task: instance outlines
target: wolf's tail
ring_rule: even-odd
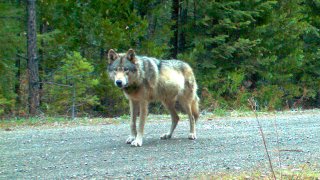
[[[199,117],[200,112],[199,111],[199,102],[200,100],[198,96],[196,94],[195,97],[193,101],[192,102],[191,108],[192,112],[193,115],[196,122],[197,122],[197,121]]]

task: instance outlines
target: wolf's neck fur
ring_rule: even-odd
[[[133,84],[122,89],[128,94],[131,94],[137,92],[138,91],[140,87],[135,83],[136,84]]]

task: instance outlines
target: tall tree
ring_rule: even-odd
[[[261,1],[239,1],[227,0],[223,1],[199,1],[195,3],[190,2],[189,4],[193,4],[193,8],[189,8],[188,16],[193,16],[194,21],[189,21],[188,31],[185,31],[187,38],[191,38],[191,42],[185,47],[189,49],[182,55],[178,56],[188,61],[196,67],[196,71],[200,88],[208,89],[220,108],[234,106],[238,107],[245,105],[247,99],[250,94],[249,89],[255,87],[250,85],[247,89],[242,88],[244,82],[251,80],[256,71],[255,62],[255,47],[259,45],[259,38],[251,36],[250,33],[259,23],[263,25],[266,18],[266,14],[271,11],[273,6],[276,2],[263,0]],[[213,102],[208,102],[204,99],[203,104],[211,106]]]
[[[39,93],[39,80],[38,63],[36,47],[37,42],[36,41],[36,8],[35,4],[36,0],[29,0],[27,1],[28,23],[27,40],[28,52],[27,50],[28,58],[28,64],[29,88],[29,95],[28,99],[29,105],[29,112],[31,116],[37,115],[37,111],[39,106],[39,98],[40,100]]]
[[[60,68],[56,71],[52,80],[54,82],[48,82],[45,90],[50,96],[50,103],[46,104],[47,110],[48,113],[52,113],[54,116],[54,113],[58,112],[62,114],[67,114],[64,112],[70,112],[73,120],[76,116],[78,108],[82,112],[87,109],[98,103],[98,99],[96,95],[88,93],[94,89],[92,88],[98,84],[98,80],[94,78],[93,74],[94,69],[93,64],[89,63],[87,59],[82,57],[79,52],[71,52],[73,53],[67,54],[66,58],[62,59],[62,64]]]
[[[17,102],[19,92],[21,92],[19,78],[20,75],[18,70],[20,65],[22,70],[25,67],[25,61],[19,60],[22,57],[24,57],[24,52],[22,51],[26,48],[25,37],[26,36],[22,36],[24,29],[25,22],[23,17],[25,17],[25,5],[19,3],[15,1],[1,1],[0,4],[0,78],[0,116],[14,115],[16,112],[20,112],[18,101]],[[21,70],[21,78],[24,74]]]
[[[304,48],[305,53],[306,51],[306,59],[309,59],[308,60],[305,64],[305,68],[307,73],[304,73],[304,77],[302,78],[305,82],[309,88],[309,92],[316,91],[314,92],[315,96],[315,100],[309,105],[314,106],[320,108],[320,52],[320,35],[319,31],[320,27],[320,1],[318,0],[306,0],[306,9],[305,14],[308,14],[307,19],[311,26],[315,28],[316,29],[305,34],[303,38],[305,43]]]
[[[254,32],[261,40],[258,50],[259,49],[261,56],[257,55],[257,63],[259,64],[258,73],[261,78],[257,93],[258,100],[262,102],[266,102],[265,105],[269,107],[278,109],[283,107],[290,108],[295,108],[303,106],[303,102],[314,99],[316,95],[316,90],[319,86],[317,80],[318,75],[315,69],[319,70],[319,63],[317,68],[318,57],[316,55],[318,47],[313,48],[316,42],[319,38],[318,29],[310,23],[311,21],[305,19],[312,18],[307,10],[303,0],[293,0],[289,1],[280,1],[269,18],[268,24],[258,27]]]
[[[171,40],[172,48],[171,56],[176,59],[179,52],[178,53],[179,37],[179,14],[180,4],[180,0],[172,0],[172,21],[174,21],[174,23],[171,28],[174,34]]]

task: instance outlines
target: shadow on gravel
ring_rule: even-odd
[[[188,148],[196,146],[198,144],[202,144],[207,141],[208,141],[208,139],[204,139],[190,140],[187,138],[173,138],[168,140],[164,140],[149,138],[150,139],[145,139],[142,147],[132,147],[130,146],[132,145],[123,143],[120,145],[119,146],[123,148],[135,148],[140,149],[159,148],[171,148],[173,149],[177,147],[177,146],[182,147],[188,147]]]

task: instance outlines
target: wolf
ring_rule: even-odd
[[[197,83],[192,68],[185,62],[178,60],[159,60],[155,58],[143,56],[137,56],[134,50],[130,49],[125,53],[117,53],[115,50],[111,49],[107,52],[108,64],[107,70],[110,78],[119,89],[120,87],[129,101],[130,107],[130,113],[131,119],[130,124],[131,134],[126,141],[127,144],[131,144],[131,146],[142,146],[143,142],[144,128],[148,111],[148,106],[151,101],[161,101],[163,105],[167,108],[171,116],[171,127],[168,133],[161,135],[160,139],[170,139],[179,121],[179,117],[175,108],[176,102],[177,102],[181,105],[184,112],[188,115],[190,127],[189,139],[194,140],[196,139],[196,131],[195,124],[199,117],[199,99],[196,93],[197,91]],[[139,123],[137,129],[136,121],[139,114]]]

